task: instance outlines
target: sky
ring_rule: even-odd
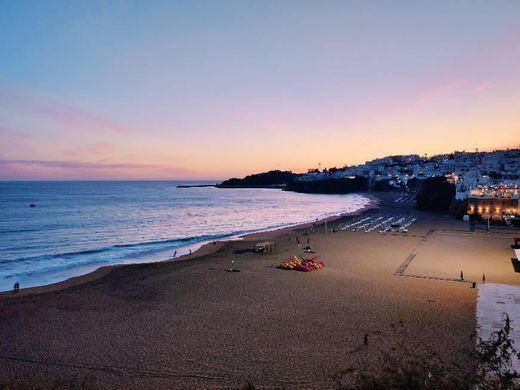
[[[520,143],[520,1],[331,1],[282,0],[148,1],[92,1],[0,0],[0,180],[165,179],[219,179],[275,169],[303,172],[310,168],[351,165],[387,155],[415,153],[423,155],[465,150],[517,147]]]

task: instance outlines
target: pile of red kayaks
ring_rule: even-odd
[[[279,268],[287,270],[295,270],[299,271],[308,272],[319,269],[324,267],[324,263],[322,261],[318,261],[318,257],[314,257],[306,259],[298,256],[294,256],[284,261],[279,265]]]

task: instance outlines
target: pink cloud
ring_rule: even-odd
[[[119,133],[126,134],[135,133],[137,130],[105,116],[80,107],[69,101],[66,102],[58,99],[40,95],[20,89],[6,88],[2,88],[3,92],[0,95],[0,100],[5,110],[14,110],[28,117],[50,122],[50,123],[70,130],[79,129],[100,133]]]
[[[7,180],[14,179],[18,180],[23,179],[29,180],[34,179],[55,179],[59,180],[80,179],[85,179],[89,180],[96,179],[169,179],[183,177],[196,177],[195,173],[189,169],[181,167],[174,167],[163,165],[147,164],[73,161],[37,160],[27,160],[5,159],[0,161],[0,179]]]
[[[484,81],[474,86],[474,88],[473,88],[475,92],[484,92],[490,90],[494,87],[495,83],[496,82],[490,81]]]
[[[423,105],[439,99],[450,95],[463,88],[466,84],[464,81],[460,80],[453,81],[438,85],[434,85],[424,89],[412,98],[412,104]]]
[[[0,125],[0,156],[5,158],[9,155],[16,153],[18,156],[20,152],[32,154],[38,149],[37,144],[32,135],[22,132],[13,130],[5,126]]]
[[[72,157],[80,155],[100,156],[104,155],[108,155],[112,154],[115,150],[115,144],[111,142],[103,141],[99,141],[101,142],[96,142],[77,146],[72,148],[65,148],[60,154],[66,157]]]
[[[477,80],[472,82],[463,80],[454,80],[443,83],[439,83],[439,85],[431,85],[416,93],[416,95],[411,98],[411,104],[414,106],[422,106],[451,97],[461,95],[487,92],[495,88],[497,81],[495,80],[489,80],[481,81]]]
[[[509,78],[520,78],[520,71],[518,65],[520,61],[520,30],[513,29],[499,41],[487,46],[482,47],[479,51],[460,59],[454,63],[446,64],[445,68],[440,70],[430,83],[412,97],[412,104],[421,105],[459,94],[483,92],[493,89],[507,73]]]

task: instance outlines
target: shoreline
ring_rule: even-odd
[[[396,358],[406,358],[408,352],[395,347],[409,345],[419,359],[430,359],[433,353],[449,368],[455,364],[472,367],[471,357],[464,352],[476,348],[471,336],[477,329],[476,305],[479,288],[472,288],[469,281],[479,281],[483,273],[488,283],[520,285],[520,276],[511,265],[511,234],[470,233],[468,224],[447,214],[418,211],[413,204],[395,204],[398,194],[377,193],[378,202],[374,200],[355,213],[363,217],[338,216],[327,218],[334,233],[325,233],[324,220],[313,230],[310,223],[263,233],[250,234],[239,240],[207,245],[180,260],[109,267],[62,283],[42,287],[0,300],[0,338],[5,341],[0,348],[0,373],[22,381],[42,375],[67,379],[90,377],[97,388],[242,388],[249,383],[259,388],[337,388],[334,376],[351,367],[380,371],[379,360],[390,354]],[[326,267],[313,272],[298,272],[279,269],[280,262],[294,255],[306,256],[300,242],[306,240]],[[406,232],[340,229],[350,224],[364,221],[366,216],[377,222],[382,218],[411,218],[415,221]],[[252,244],[259,239],[273,240],[277,247],[272,254],[251,253]],[[232,261],[238,273],[227,272]],[[464,280],[456,279],[464,269]],[[368,334],[368,346],[362,344]]]
[[[224,246],[232,242],[254,240],[265,240],[274,239],[286,233],[294,232],[311,227],[314,223],[317,226],[324,226],[325,222],[333,222],[346,217],[355,215],[359,215],[369,210],[378,209],[382,200],[372,193],[361,192],[356,194],[361,195],[369,200],[367,204],[358,210],[351,212],[342,213],[313,221],[306,222],[278,228],[270,229],[228,237],[218,240],[204,241],[187,246],[184,248],[197,247],[191,254],[184,254],[176,258],[140,262],[125,264],[126,263],[108,265],[104,265],[82,275],[74,276],[58,282],[20,289],[16,294],[11,290],[0,291],[0,300],[13,299],[38,294],[44,294],[50,292],[58,291],[77,286],[100,279],[108,275],[113,271],[122,267],[140,266],[150,264],[177,262],[192,260],[207,256],[216,253]],[[159,253],[167,250],[162,250],[157,252]]]

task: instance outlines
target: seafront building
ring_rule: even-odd
[[[478,214],[484,219],[490,219],[494,221],[500,221],[511,217],[520,215],[520,192],[518,184],[501,184],[497,186],[491,185],[481,185],[469,190],[468,201],[468,214]]]

